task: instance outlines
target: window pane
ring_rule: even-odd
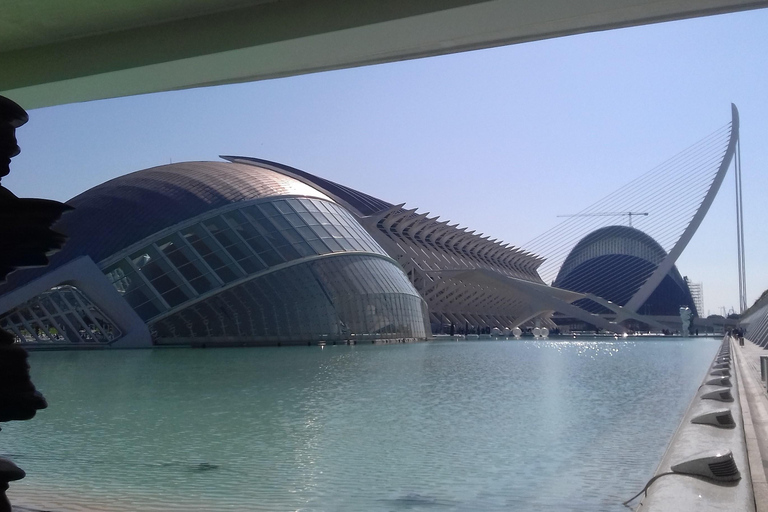
[[[318,213],[314,213],[313,215],[319,223],[325,225],[330,224],[332,223],[331,219],[332,217],[327,214],[319,212]]]
[[[210,278],[207,274],[207,269],[198,261],[196,256],[192,252],[180,239],[178,235],[173,235],[158,242],[158,246],[179,272],[190,284],[199,295],[212,289],[217,283]]]
[[[320,211],[319,210],[317,206],[313,201],[314,200],[304,199],[300,199],[300,202],[306,207],[307,211],[314,212]]]
[[[293,227],[293,225],[287,221],[284,217],[280,216],[275,217],[271,217],[270,220],[278,230],[282,230],[287,229]]]
[[[175,307],[192,297],[184,289],[183,281],[173,268],[161,257],[154,247],[150,246],[141,251],[133,254],[131,258],[137,268],[149,282],[152,287],[156,289],[170,306]]]
[[[325,229],[323,226],[317,225],[319,226],[312,226],[312,228],[317,234],[320,238],[331,238],[331,235]]]
[[[324,227],[324,228],[332,237],[337,238],[341,238],[342,236],[340,232],[335,226],[331,225],[322,226]]]
[[[325,238],[321,240],[334,252],[340,252],[343,250],[341,246],[337,243],[337,241],[332,238]]]
[[[299,215],[294,213],[289,214],[285,215],[285,219],[294,227],[304,226],[306,224],[305,223]]]
[[[281,216],[281,214],[275,207],[273,203],[262,203],[257,206],[263,213],[267,217]]]
[[[354,251],[355,249],[352,245],[347,239],[343,238],[336,239],[336,241],[343,247],[345,251]]]
[[[105,270],[106,276],[120,294],[125,294],[137,285],[137,277],[133,276],[134,270],[126,261],[122,261]]]
[[[310,225],[315,225],[319,223],[317,219],[311,213],[307,212],[301,212],[303,213],[299,213],[299,215],[305,224]]]
[[[300,255],[302,257],[312,256],[316,254],[314,250],[308,243],[304,242],[300,242],[293,245],[293,246]]]
[[[308,240],[320,238],[319,237],[310,227],[300,227],[296,229],[300,233],[304,240]]]
[[[225,284],[226,283],[233,281],[239,276],[239,271],[235,268],[230,268],[225,262],[222,256],[215,252],[216,246],[211,240],[206,237],[200,226],[192,226],[181,231],[183,235],[195,250],[206,262]]]
[[[296,199],[289,199],[286,201],[290,204],[292,208],[298,212],[307,212],[306,208],[300,200]]]
[[[281,234],[285,237],[287,241],[293,245],[297,243],[303,242],[303,237],[301,237],[297,231],[292,229],[288,229],[281,232]]]
[[[278,211],[284,214],[289,214],[293,213],[293,209],[289,206],[287,202],[283,200],[279,200],[277,201],[273,201],[272,203],[276,208]]]
[[[308,243],[310,244],[317,254],[326,254],[332,251],[320,240],[309,240]]]
[[[286,245],[279,248],[278,250],[288,261],[292,260],[297,259],[301,256],[297,251],[292,245]]]
[[[151,297],[145,286],[140,287],[142,288],[137,288],[124,295],[124,298],[128,303],[144,321],[155,316],[162,311]]]

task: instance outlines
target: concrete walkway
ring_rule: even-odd
[[[760,356],[768,356],[768,351],[746,340],[744,347],[740,346],[736,340],[732,338],[731,342],[735,363],[733,367],[737,375],[743,418],[748,457],[757,512],[768,512],[768,482],[765,477],[768,472],[768,395],[765,382],[761,380],[760,363]]]

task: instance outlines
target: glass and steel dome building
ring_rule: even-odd
[[[89,190],[67,202],[76,209],[64,216],[56,228],[70,237],[64,249],[52,257],[49,267],[14,272],[0,289],[0,325],[16,334],[20,341],[53,344],[90,343],[135,346],[155,344],[291,344],[349,340],[424,339],[430,335],[426,304],[400,267],[345,208],[317,188],[265,167],[225,162],[189,162],[151,168],[116,178]]]
[[[593,231],[578,242],[566,258],[553,285],[557,287],[582,293],[593,294],[621,306],[627,304],[667,255],[666,251],[651,237],[638,229],[626,226],[608,226]],[[675,267],[670,270],[637,311],[643,315],[662,316],[678,316],[680,306],[687,306],[697,315],[696,308],[688,285]],[[605,314],[612,313],[604,307],[588,299],[583,299],[573,303],[592,313]]]

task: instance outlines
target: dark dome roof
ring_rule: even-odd
[[[622,254],[639,257],[654,264],[654,269],[666,256],[666,252],[652,237],[637,229],[626,226],[606,226],[590,233],[580,240],[571,251],[563,263],[557,277],[556,282],[562,281],[577,267],[586,261],[601,256]]]
[[[562,288],[583,293],[591,293],[623,306],[629,301],[667,255],[666,251],[650,236],[635,228],[624,226],[608,226],[593,231],[576,244],[565,260],[553,285]],[[656,289],[640,308],[638,312],[659,315],[676,315],[680,304],[694,308],[689,288],[674,265]],[[583,308],[596,313],[609,312],[595,303],[580,303]]]
[[[90,189],[66,202],[76,209],[64,215],[54,228],[70,237],[64,249],[53,256],[49,267],[17,271],[9,275],[8,284],[0,288],[0,292],[6,291],[82,255],[88,255],[97,263],[117,252],[167,227],[231,203],[273,196],[297,195],[314,197],[331,200],[325,194],[297,180],[274,171],[251,165],[222,162],[186,162],[161,166],[139,171],[116,178]]]

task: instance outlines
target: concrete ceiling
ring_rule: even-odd
[[[258,80],[477,49],[607,29],[765,7],[768,0],[408,0],[125,0],[110,2],[102,0],[5,0],[0,25],[0,93],[30,108],[177,89]]]

